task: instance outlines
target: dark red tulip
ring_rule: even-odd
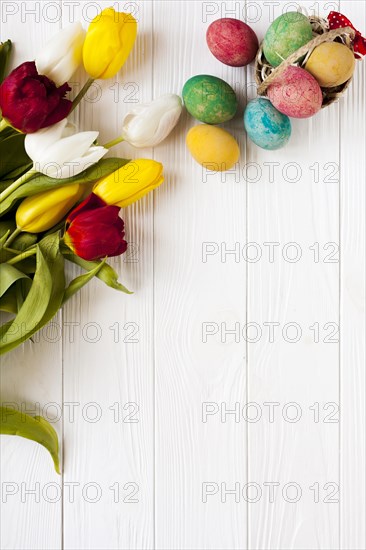
[[[75,209],[69,214],[66,224],[66,231],[64,239],[65,244],[76,254],[80,257],[86,260],[96,260],[101,258],[122,255],[127,249],[127,243],[124,239],[124,221],[118,216],[120,208],[116,206],[109,206],[99,197],[92,193]]]
[[[58,88],[52,80],[43,75],[39,75],[36,68],[35,62],[25,62],[11,72],[8,77],[4,80],[0,87],[0,108],[2,112],[2,116],[15,128],[25,133],[32,133],[56,123],[65,118],[70,112],[72,106],[72,102],[64,97],[67,92],[71,90],[67,82]]]

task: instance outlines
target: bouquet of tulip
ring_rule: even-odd
[[[106,261],[110,257],[123,254],[127,249],[123,221],[119,215],[121,209],[138,200],[163,182],[162,165],[154,160],[144,159],[130,160],[118,158],[104,158],[109,149],[124,140],[137,147],[155,146],[165,138],[178,121],[182,108],[181,98],[170,93],[147,105],[138,106],[124,118],[122,135],[108,144],[99,145],[97,131],[78,131],[66,118],[75,109],[95,79],[109,79],[116,75],[126,60],[136,40],[137,24],[131,14],[117,12],[112,8],[107,8],[92,21],[86,33],[79,22],[61,31],[33,61],[23,63],[4,78],[11,49],[10,40],[0,45],[0,106],[2,117],[0,121],[0,310],[12,316],[0,326],[0,354],[6,353],[30,338],[54,316],[64,303],[95,276],[114,289],[130,293],[118,280],[118,275]],[[43,421],[35,424],[30,417],[20,428],[18,416],[5,410],[6,422],[2,422],[1,433],[17,433],[42,443],[50,450],[57,469],[57,438],[52,427]],[[73,102],[65,96],[71,91],[68,81],[81,64],[90,77]],[[86,271],[67,285],[65,274],[65,261],[73,262]]]

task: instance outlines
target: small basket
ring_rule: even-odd
[[[340,28],[329,31],[328,20],[314,16],[310,16],[309,19],[312,29],[314,38],[291,55],[278,66],[275,68],[269,64],[264,55],[263,50],[263,43],[261,44],[256,57],[255,66],[255,76],[258,95],[263,96],[267,95],[267,88],[274,80],[278,78],[287,67],[291,65],[296,65],[303,68],[314,49],[322,43],[335,41],[345,44],[353,53],[353,40],[355,36],[355,31],[349,27]],[[348,87],[353,77],[341,85],[330,88],[322,88],[323,98],[322,108],[327,107],[341,97]]]

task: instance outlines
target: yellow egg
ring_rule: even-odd
[[[191,128],[188,133],[186,139],[187,146],[195,160],[208,170],[217,171],[224,171],[229,169],[236,164],[240,155],[239,145],[232,135],[226,131],[218,127],[209,125],[198,125]]]
[[[353,52],[346,45],[336,42],[325,42],[316,47],[310,56],[304,68],[313,75],[321,86],[326,88],[338,86],[349,80],[353,75],[355,64],[355,60]]]

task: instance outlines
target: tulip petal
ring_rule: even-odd
[[[69,121],[68,120],[66,125],[67,126],[65,126],[61,136],[63,138],[65,138],[75,134],[79,131],[78,130],[77,126],[73,123]]]
[[[76,176],[101,159],[108,151],[104,147],[92,145],[100,133],[94,131],[74,133],[75,127],[65,119],[48,128],[26,136],[25,141],[25,148],[28,154],[33,161],[36,170],[50,177],[60,179]]]
[[[92,192],[86,199],[71,212],[67,219],[66,223],[69,224],[80,214],[85,212],[94,210],[101,207],[106,206],[106,203],[96,195]]]
[[[162,164],[154,160],[148,159],[136,159],[128,163],[112,174],[103,179],[99,180],[94,187],[93,192],[108,204],[124,207],[134,202],[149,192],[157,187],[163,182],[163,178],[162,174],[163,168]]]
[[[120,46],[114,57],[112,57],[110,64],[105,70],[102,76],[103,79],[108,79],[117,74],[126,61],[131,51],[137,36],[137,23],[131,14],[123,14],[119,14],[119,18],[122,15],[123,21],[124,19],[123,26],[120,24],[119,32]]]
[[[154,140],[152,142],[151,146],[153,147],[157,145],[166,139],[172,130],[176,125],[180,117],[181,112],[172,110],[167,112],[161,119],[156,129]]]
[[[86,230],[87,229],[91,230],[95,224],[99,224],[110,225],[112,224],[116,226],[121,233],[124,228],[124,224],[123,220],[119,216],[120,208],[116,206],[103,205],[102,207],[96,208],[90,211],[85,211],[77,216],[78,226]]]
[[[73,103],[63,97],[70,88],[67,83],[57,88],[55,83],[43,75],[39,75],[36,68],[35,62],[25,62],[10,73],[0,86],[0,107],[4,118],[9,121],[11,125],[24,133],[31,133],[57,122],[69,114]]]
[[[96,164],[109,150],[101,146],[93,146],[95,147],[90,147],[88,151],[81,157],[74,158],[63,166],[56,176],[59,179],[71,177],[76,176],[94,164]]]
[[[138,201],[146,195],[152,191],[160,186],[164,182],[164,178],[165,177],[161,176],[152,183],[152,184],[144,188],[138,190],[127,198],[116,203],[117,206],[121,208],[125,208],[130,205]]]
[[[122,130],[122,136],[127,142],[136,147],[153,147],[157,145],[167,137],[179,120],[182,110],[182,102],[179,96],[172,94],[165,94],[148,104],[143,106],[140,110],[134,109],[129,112],[124,119]]]
[[[101,225],[95,226],[94,230],[87,233],[78,231],[74,228],[69,230],[65,239],[65,243],[80,257],[88,261],[93,261],[101,258],[118,256],[126,252],[128,245],[126,241],[121,236],[118,230],[114,226]]]
[[[97,138],[100,132],[92,132],[81,132],[65,138],[63,138],[54,143],[45,150],[42,156],[38,159],[41,164],[50,162],[54,162],[60,165],[64,164],[65,162],[69,162],[78,157],[82,157]]]
[[[35,61],[38,72],[45,75],[52,80],[58,85],[68,81],[77,69],[81,62],[82,58],[82,50],[86,33],[79,21],[62,30],[51,39],[37,56]]]
[[[53,144],[34,159],[35,167],[37,170],[47,175],[58,179],[72,177],[80,173],[93,164],[97,162],[106,154],[108,150],[100,146],[93,146],[91,145],[98,136],[98,132],[81,132],[60,140]]]
[[[108,79],[114,77],[125,62],[132,48],[136,38],[137,30],[137,23],[131,14],[117,12],[112,8],[106,8],[91,22],[84,42],[83,55],[84,66],[89,75],[95,79]]]
[[[125,252],[127,248],[127,243],[124,239],[124,222],[119,216],[120,209],[115,206],[108,206],[93,193],[87,198],[80,205],[71,212],[67,220],[64,242],[70,248],[80,257],[86,260],[94,260],[108,256],[116,256]]]
[[[67,120],[65,119],[47,128],[42,129],[36,132],[31,134],[27,134],[25,138],[25,149],[28,155],[34,162],[39,159],[39,158],[48,147],[54,143],[60,140],[64,132],[67,125]]]
[[[45,231],[49,229],[61,221],[82,195],[84,191],[82,187],[78,184],[73,184],[50,191],[43,192],[26,198],[19,206],[16,213],[16,219],[17,227],[25,231],[32,233],[37,233]]]
[[[61,120],[66,118],[69,114],[71,110],[72,106],[72,102],[67,99],[61,99],[58,104],[56,108],[46,117],[41,127],[46,127],[54,124]]]

